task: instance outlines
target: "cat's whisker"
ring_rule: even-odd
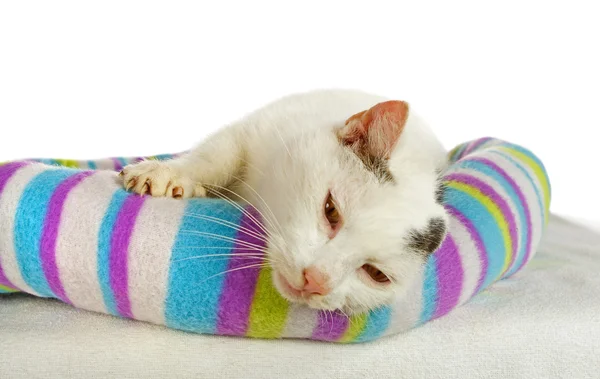
[[[340,308],[339,310],[348,320],[350,326],[351,326],[355,325],[352,323],[356,323],[356,320],[352,317],[351,317],[345,312]]]
[[[210,185],[211,187],[215,187],[224,190],[233,195],[238,197],[246,203],[252,206],[252,208],[258,212],[263,219],[267,221],[273,226],[268,218],[258,209],[251,204],[247,199],[228,188],[222,186],[216,185]],[[251,218],[267,235],[268,233],[267,229],[252,215],[248,212],[239,204],[235,202],[240,210],[243,210],[247,216]],[[230,175],[231,177],[240,180],[236,176]],[[225,196],[226,195],[220,194],[218,191],[214,191],[218,194]],[[231,198],[227,197],[227,199],[233,201]]]
[[[287,144],[285,142],[279,130],[279,127],[277,126],[275,126],[275,129],[279,137],[287,152],[290,158],[292,158],[292,156]]]
[[[333,332],[333,328],[335,319],[334,316],[333,311],[329,310],[330,316],[331,314],[331,319],[329,335],[331,336],[332,332]]]
[[[254,248],[261,249],[265,247],[245,241],[222,235],[206,232],[191,230],[182,230],[181,233],[188,234],[205,236],[211,238],[240,245],[241,246]]]
[[[198,214],[187,213],[183,215],[185,216],[199,219],[213,222],[217,224],[222,225],[231,229],[244,232],[247,235],[253,237],[260,240],[264,242],[268,242],[266,238],[256,233],[249,230],[249,229],[242,226],[226,220],[217,218],[212,216],[209,216]]]
[[[254,251],[263,253],[266,251],[263,249],[254,248],[238,247],[216,246],[183,246],[175,249],[173,250],[194,249],[211,249],[220,250],[218,249],[227,250],[235,250],[250,251]]]
[[[217,191],[208,188],[207,190],[219,197],[223,199],[235,207],[242,212],[248,217],[268,236],[270,235],[269,231],[262,225],[262,223],[246,210],[239,204],[228,197],[224,195]],[[239,197],[244,201],[250,205],[252,204],[249,201],[228,188],[216,185],[210,185],[211,187],[215,187],[227,191],[232,194]],[[275,229],[275,227],[271,221],[259,210],[256,207],[252,206],[261,216],[265,220]],[[282,246],[276,245],[277,249],[282,249]]]
[[[241,267],[239,267],[224,271],[214,275],[212,275],[201,282],[202,283],[212,278],[229,273],[241,270],[255,268],[261,268],[270,267],[267,265],[262,263],[260,264],[254,264]]]
[[[232,194],[241,198],[241,197],[231,190],[225,187],[213,184],[209,185],[205,185],[206,190],[211,193],[222,199],[231,205],[253,221],[256,226],[260,228],[260,231],[266,235],[270,235],[269,234],[268,230],[251,214],[242,206],[238,203],[227,196],[213,189],[206,187],[213,187],[225,190]],[[260,232],[253,228],[251,229],[258,234]]]
[[[278,233],[281,235],[283,231],[282,227],[274,213],[270,207],[266,202],[262,196],[248,183],[242,179],[234,175],[231,176],[246,186],[260,199],[267,209],[271,215],[272,219],[277,225],[278,229]]]
[[[207,257],[219,257],[223,256],[230,257],[247,257],[245,256],[260,258],[262,259],[265,256],[255,253],[219,253],[217,254],[212,254],[198,255],[179,259],[171,260],[171,262],[175,262],[176,261],[189,259]]]
[[[195,249],[193,250],[209,249],[213,250],[218,249],[234,251],[238,250],[241,251],[247,251],[250,253],[233,253],[229,255],[254,255],[264,257],[265,260],[276,263],[280,261],[274,257],[268,256],[264,249],[251,248],[241,247],[235,247],[229,248],[231,247],[217,246],[187,246],[183,247],[177,248],[173,250]]]
[[[262,256],[250,256],[252,255],[244,256],[237,255],[221,254],[215,254],[213,255],[202,255],[189,257],[173,260],[171,261],[172,263],[184,261],[194,260],[206,258],[212,258],[209,260],[219,260],[219,257],[221,260],[232,259],[250,259],[259,261],[272,263],[273,262]],[[213,258],[218,257],[215,259]]]

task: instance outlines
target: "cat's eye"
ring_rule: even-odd
[[[325,217],[327,220],[332,230],[336,230],[339,225],[341,221],[341,216],[330,192],[328,194],[324,204],[324,209],[323,209]]]
[[[378,283],[388,283],[391,281],[390,280],[382,271],[378,269],[374,266],[369,264],[363,264],[362,268],[371,278],[373,280]]]

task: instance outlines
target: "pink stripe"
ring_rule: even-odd
[[[462,289],[464,274],[460,257],[458,253],[458,248],[452,236],[449,233],[442,245],[435,253],[436,261],[436,265],[437,281],[438,285],[436,309],[432,318],[438,318],[448,313],[457,305]]]
[[[116,171],[120,171],[124,168],[123,167],[119,159],[115,158],[111,158],[111,159],[113,162],[114,166],[114,170]]]
[[[517,231],[516,222],[513,213],[512,213],[508,204],[492,187],[483,181],[473,176],[466,174],[459,174],[456,173],[445,176],[445,181],[454,181],[466,184],[474,187],[480,190],[485,196],[489,197],[492,202],[497,205],[507,222],[509,230],[509,237],[511,240],[512,253],[511,262],[512,263],[516,256],[519,241],[517,235]],[[500,277],[505,274],[506,271],[502,271],[499,276]],[[509,263],[507,270],[510,265]]]
[[[467,230],[471,238],[474,242],[478,253],[481,265],[481,270],[480,274],[474,294],[479,292],[484,282],[488,269],[488,258],[483,241],[472,222],[461,212],[456,208],[450,205],[446,205],[445,207],[449,214],[457,219]]]
[[[469,154],[473,151],[477,149],[490,140],[492,139],[488,137],[484,137],[477,140],[472,141],[462,153],[462,157],[461,158]]]
[[[253,233],[246,233],[241,227],[237,234],[233,252],[241,254],[252,254],[258,258],[233,257],[229,260],[227,270],[236,270],[226,273],[219,302],[217,328],[218,334],[242,336],[246,334],[253,299],[261,267],[239,269],[243,267],[263,263],[262,259],[257,256],[262,256],[265,252],[247,248],[248,244],[264,247],[265,243],[254,235],[254,231],[260,229],[250,216],[244,213],[239,224]],[[259,220],[258,212],[251,207],[247,207],[246,211],[251,214],[254,219]]]
[[[0,166],[0,198],[8,182],[17,171],[28,164],[27,162],[13,162]],[[0,259],[0,285],[16,289],[16,288],[8,279],[5,274]]]
[[[44,223],[40,245],[40,258],[43,270],[50,288],[55,295],[64,302],[71,304],[62,284],[56,260],[56,243],[60,225],[64,205],[70,191],[86,178],[93,174],[92,170],[73,175],[59,184],[52,196],[48,204],[48,208]]]
[[[338,341],[343,336],[349,325],[349,320],[345,315],[338,311],[327,311],[319,310],[317,324],[314,330],[311,338],[315,340],[330,341]]]
[[[124,317],[133,318],[128,287],[128,252],[130,241],[138,215],[146,198],[138,195],[130,195],[124,202],[117,216],[112,233],[111,240],[111,249],[109,261],[110,283],[112,289],[119,314]]]

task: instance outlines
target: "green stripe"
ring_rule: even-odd
[[[349,342],[353,342],[359,335],[361,335],[364,330],[367,323],[367,313],[363,313],[358,315],[354,315],[349,318],[349,325],[347,330],[339,341],[345,343]]]
[[[289,304],[279,293],[274,286],[272,280],[272,272],[270,268],[264,268],[260,272],[249,318],[249,324],[247,336],[251,337],[272,339],[281,337],[287,319],[289,308]]]
[[[20,292],[17,289],[13,289],[13,288],[2,285],[0,285],[0,293],[9,293]]]
[[[72,168],[80,168],[79,162],[75,160],[63,159],[56,159],[55,161],[62,166]]]

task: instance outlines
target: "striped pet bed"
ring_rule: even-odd
[[[300,338],[347,343],[367,341],[408,330],[446,314],[498,280],[512,275],[524,267],[534,254],[547,221],[550,201],[550,185],[544,166],[536,156],[522,147],[496,139],[484,138],[460,145],[450,152],[451,165],[445,174],[445,206],[451,217],[449,233],[442,245],[428,260],[406,296],[387,306],[349,318],[341,312],[318,311],[286,302],[272,286],[270,269],[263,266],[256,246],[263,246],[258,215],[249,207],[241,210],[221,200],[211,199],[178,200],[135,196],[122,189],[116,173],[123,166],[140,158],[119,158],[96,161],[38,160],[6,163],[0,167],[0,292],[25,292],[35,296],[55,298],[78,308],[149,322],[198,333],[268,338]],[[231,257],[230,252],[251,254],[245,257]],[[165,159],[173,156],[166,155],[152,158]]]

